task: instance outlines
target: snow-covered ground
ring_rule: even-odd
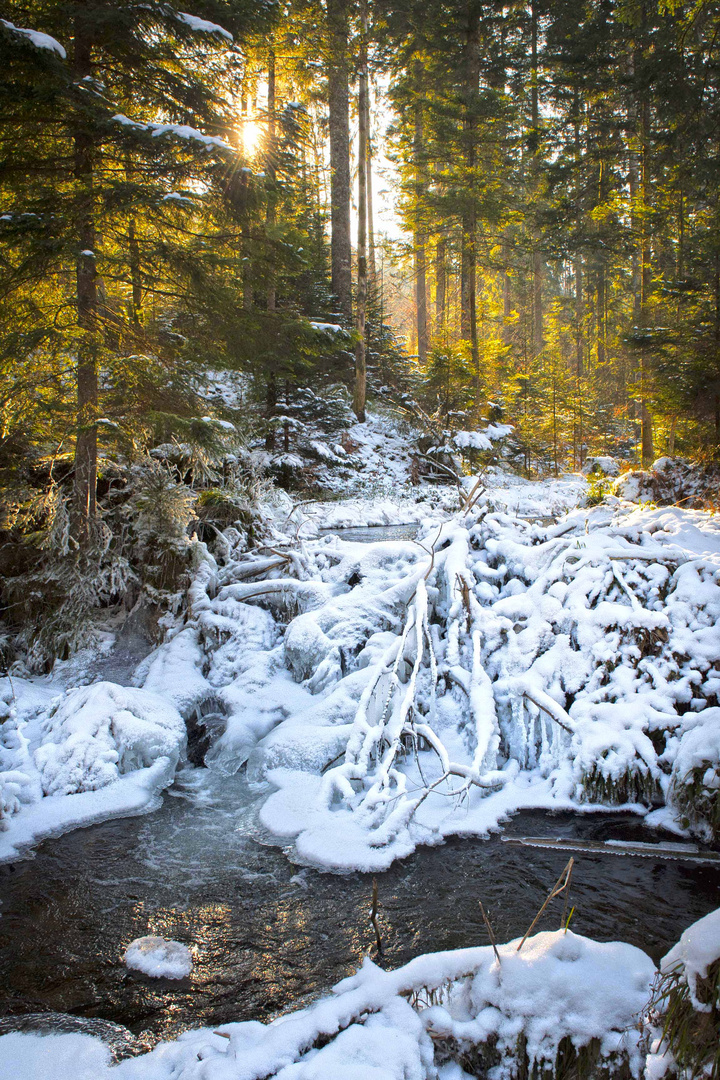
[[[640,509],[617,499],[591,509],[581,508],[586,482],[576,475],[533,485],[497,471],[469,514],[458,513],[458,491],[432,489],[424,502],[382,497],[296,507],[288,499],[276,505],[273,549],[233,554],[231,533],[222,566],[207,553],[190,588],[187,615],[137,670],[134,688],[105,683],[67,690],[51,680],[4,679],[0,685],[5,710],[0,739],[0,858],[11,858],[35,839],[103,818],[152,810],[185,753],[185,724],[216,718],[205,763],[228,774],[242,767],[264,801],[259,818],[270,834],[294,847],[295,859],[337,870],[380,870],[423,843],[437,843],[450,834],[485,835],[521,807],[592,810],[609,803],[629,806],[652,823],[709,837],[720,764],[720,524],[712,514],[675,508]],[[419,538],[362,544],[319,532],[321,527],[419,521]]]

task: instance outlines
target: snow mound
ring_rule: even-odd
[[[529,1062],[553,1067],[562,1040],[570,1038],[576,1050],[598,1039],[603,1058],[624,1050],[629,1056],[631,1069],[636,1075],[641,1063],[637,1022],[648,1000],[655,972],[651,959],[639,949],[624,943],[600,943],[568,931],[542,932],[526,942],[519,951],[517,940],[498,948],[499,961],[488,949],[475,974],[453,985],[444,1003],[421,1014],[434,1037],[444,1036],[475,1045],[496,1036],[496,1047],[506,1067],[517,1055],[519,1033],[525,1037]]]
[[[124,960],[127,967],[141,972],[152,977],[178,979],[186,978],[191,972],[193,963],[190,951],[186,946],[178,942],[154,936],[144,936],[133,941],[125,951]]]
[[[671,973],[679,973],[688,986],[694,1008],[701,1012],[709,1012],[711,1007],[698,1001],[697,982],[707,977],[709,967],[720,958],[720,908],[692,924],[683,933],[678,942],[662,959],[660,969],[663,974]]]
[[[584,476],[598,476],[615,477],[619,475],[620,471],[620,464],[614,457],[608,456],[594,456],[587,460],[582,470]]]
[[[96,1080],[107,1075],[111,1059],[110,1049],[96,1037],[82,1034],[40,1035],[13,1032],[0,1037],[0,1080],[55,1080]]]
[[[117,780],[120,776],[152,765],[162,757],[176,765],[184,746],[186,735],[185,723],[176,708],[161,697],[146,690],[101,682],[96,684],[71,690],[44,722],[45,737],[34,755],[44,795],[64,795],[97,790]]]
[[[612,484],[612,492],[621,498],[635,502],[651,501],[658,505],[681,504],[686,507],[713,507],[720,491],[720,469],[715,465],[705,466],[666,456],[656,460],[649,470],[634,470],[619,476]]]

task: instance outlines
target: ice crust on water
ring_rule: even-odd
[[[143,936],[133,941],[124,953],[124,962],[128,968],[137,970],[151,977],[178,979],[186,978],[192,970],[193,962],[189,948],[181,943],[155,936]]]
[[[518,951],[519,940],[499,946],[500,964],[490,946],[421,955],[396,971],[383,971],[367,958],[358,972],[335,986],[331,995],[266,1025],[251,1020],[187,1032],[174,1041],[160,1044],[152,1052],[97,1071],[97,1080],[258,1080],[272,1077],[282,1080],[428,1080],[436,1075],[432,1037],[445,1036],[468,1046],[496,1038],[501,1060],[496,1077],[510,1076],[519,1033],[525,1033],[530,1062],[553,1064],[560,1041],[569,1035],[577,1049],[597,1038],[603,1056],[624,1053],[633,1076],[639,1077],[644,1063],[638,1022],[648,1000],[655,969],[648,955],[625,943],[598,943],[570,932],[556,931],[535,935]],[[440,1005],[422,1007],[429,990],[439,994]],[[0,1064],[9,1053],[0,1037]],[[35,1080],[50,1080],[50,1071],[35,1073]],[[37,1038],[27,1052],[37,1052]]]

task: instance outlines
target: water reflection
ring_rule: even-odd
[[[337,877],[291,866],[280,850],[255,842],[254,799],[241,777],[224,778],[201,769],[184,775],[176,793],[157,814],[83,829],[43,845],[34,860],[0,868],[0,1013],[54,1011],[110,1020],[157,1037],[188,1027],[252,1018],[267,1019],[325,990],[352,971],[375,946],[368,919],[372,882],[368,876]],[[566,852],[504,844],[497,838],[488,841],[462,840],[422,851],[378,877],[385,965],[396,966],[422,951],[460,947],[487,942],[477,899],[482,898],[500,941],[523,933],[567,860]],[[720,905],[720,869],[642,858],[577,854],[570,904],[575,906],[573,929],[606,940],[621,938],[646,949],[657,960],[690,922]],[[191,947],[196,965],[185,980],[153,980],[125,968],[121,957],[129,941],[147,933],[176,939]],[[653,839],[640,826],[619,815],[584,818],[527,813],[508,826],[517,834]],[[563,903],[549,911],[539,928],[558,926]]]

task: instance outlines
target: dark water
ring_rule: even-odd
[[[411,540],[417,537],[421,528],[420,523],[405,523],[407,524],[361,526],[353,527],[320,529],[321,533],[327,533],[335,535],[344,540],[355,542],[373,542],[395,540]]]
[[[163,809],[147,817],[105,823],[44,843],[34,859],[0,867],[0,1014],[54,1011],[114,1021],[146,1035],[147,1042],[184,1028],[252,1018],[267,1019],[327,989],[374,951],[374,936],[368,921],[372,883],[367,875],[337,876],[291,866],[281,851],[253,840],[253,802],[241,777],[219,778],[205,770],[187,770],[182,777],[184,797],[167,797]],[[523,933],[568,859],[565,852],[528,848],[493,840],[460,840],[419,852],[378,877],[385,964],[396,967],[421,952],[487,943],[477,900],[482,898],[500,941]],[[720,869],[651,859],[577,854],[572,886],[573,929],[602,940],[623,939],[644,948],[657,961],[688,924],[720,905]],[[580,817],[525,812],[508,825],[509,834],[655,840],[636,820],[621,815]],[[194,947],[197,962],[190,978],[182,981],[152,980],[126,970],[120,956],[130,940],[146,933],[174,938]],[[562,900],[554,902],[538,929],[558,927]]]

